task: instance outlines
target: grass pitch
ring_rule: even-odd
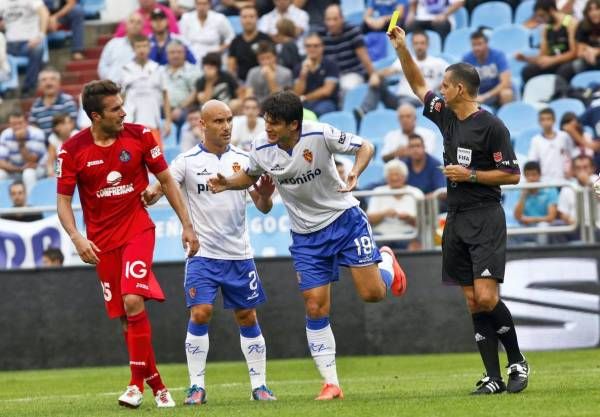
[[[0,372],[0,417],[41,416],[147,416],[259,416],[296,417],[332,416],[489,417],[497,416],[508,417],[569,417],[600,416],[600,350],[529,353],[528,357],[532,370],[529,389],[518,395],[505,394],[482,397],[468,396],[483,368],[477,354],[359,357],[343,357],[338,359],[338,370],[346,397],[343,401],[317,402],[313,400],[320,387],[318,374],[311,359],[289,360],[269,360],[268,365],[268,382],[280,401],[263,404],[249,401],[250,390],[245,362],[209,363],[207,369],[207,404],[199,407],[181,406],[187,381],[187,370],[184,364],[158,365],[178,405],[175,409],[156,409],[151,393],[147,388],[144,404],[136,411],[117,406],[117,399],[128,381],[128,367],[117,367],[11,372]]]

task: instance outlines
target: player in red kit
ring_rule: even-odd
[[[126,391],[119,398],[119,405],[136,408],[142,404],[144,381],[152,388],[158,407],[171,407],[175,405],[158,372],[151,340],[151,326],[145,310],[145,300],[163,301],[165,297],[151,269],[155,238],[154,226],[140,198],[148,185],[148,170],[154,174],[161,184],[162,189],[183,225],[182,241],[189,257],[195,254],[200,247],[178,187],[169,173],[168,166],[150,130],[140,125],[124,123],[125,114],[119,86],[108,80],[90,82],[84,86],[82,97],[83,109],[92,121],[92,126],[82,131],[65,143],[57,156],[56,170],[57,184],[57,207],[59,218],[83,261],[95,265],[102,289],[109,318],[121,318],[130,361],[131,379]],[[76,185],[79,192],[86,228],[86,238],[77,230],[71,203]]]

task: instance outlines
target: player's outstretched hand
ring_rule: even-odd
[[[275,185],[271,176],[267,174],[263,174],[260,178],[255,185],[256,190],[261,197],[268,198],[274,193],[275,189]]]
[[[81,235],[79,235],[72,239],[72,241],[82,261],[89,264],[95,265],[100,262],[100,260],[96,253],[101,251],[92,241],[87,239]]]
[[[394,26],[387,34],[395,50],[396,49],[407,46],[406,45],[406,36],[404,30],[398,26]]]
[[[224,191],[228,189],[227,186],[227,181],[225,177],[221,174],[217,172],[217,177],[213,177],[208,179],[208,186],[209,190],[213,193],[219,193]]]
[[[183,228],[182,237],[182,241],[184,249],[186,249],[186,256],[189,257],[193,256],[199,251],[200,245],[197,235],[191,226]]]
[[[356,186],[358,181],[358,176],[354,171],[350,171],[346,178],[346,186],[339,189],[337,190],[340,192],[350,192],[355,189]]]

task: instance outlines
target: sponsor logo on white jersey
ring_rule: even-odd
[[[152,159],[156,159],[158,157],[162,154],[161,150],[159,146],[156,146],[150,150]]]
[[[92,161],[88,161],[87,163],[87,167],[89,167],[103,164],[105,162],[102,160],[94,160]]]
[[[297,177],[293,178],[288,178],[283,180],[279,180],[279,184],[303,184],[314,180],[317,176],[321,175],[322,171],[318,168],[314,170],[309,170],[305,173]]]

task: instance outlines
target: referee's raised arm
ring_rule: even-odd
[[[398,56],[403,72],[413,91],[422,103],[428,90],[425,80],[421,72],[417,66],[408,49],[406,43],[406,36],[404,30],[397,26],[388,31],[388,36]]]

